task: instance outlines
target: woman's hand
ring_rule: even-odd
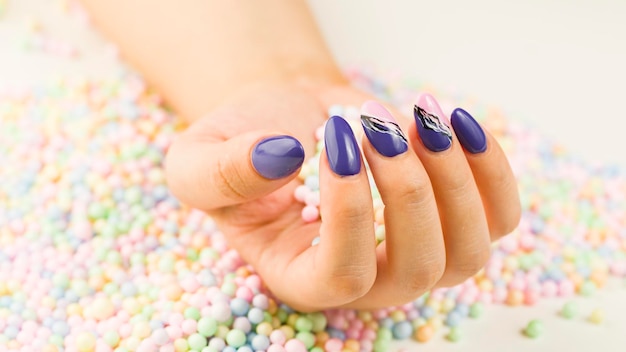
[[[197,121],[178,137],[169,150],[166,166],[169,186],[182,201],[212,215],[229,242],[257,271],[274,294],[290,306],[303,311],[340,307],[368,309],[403,304],[418,297],[431,288],[458,284],[482,268],[489,256],[490,242],[511,231],[519,222],[520,208],[516,183],[505,157],[498,144],[487,132],[482,140],[479,128],[461,111],[454,111],[454,133],[433,98],[425,94],[419,101],[415,119],[408,119],[392,111],[392,117],[374,102],[366,103],[363,110],[370,139],[364,137],[362,154],[342,119],[333,119],[326,129],[327,152],[320,157],[321,220],[306,224],[301,218],[302,204],[294,199],[294,190],[301,183],[296,177],[303,158],[299,144],[288,136],[296,137],[310,157],[314,149],[313,131],[326,120],[326,113],[330,104],[359,105],[372,98],[345,84],[303,89],[299,85],[281,84],[248,86],[219,108]],[[374,232],[374,210],[363,158],[367,159],[385,206],[386,239],[377,247]],[[392,131],[394,116],[403,132]],[[315,236],[322,238],[317,246],[310,245]],[[271,137],[278,137],[279,142],[266,142]],[[267,147],[278,155],[267,155]]]

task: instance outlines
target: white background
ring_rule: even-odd
[[[309,0],[332,50],[340,63],[375,65],[382,70],[397,69],[443,90],[454,90],[465,96],[471,96],[492,106],[499,106],[513,119],[526,121],[543,134],[589,160],[626,165],[625,109],[626,91],[626,1],[597,1],[533,0],[509,2],[490,0],[462,1],[417,1]],[[439,336],[426,345],[406,343],[408,350],[431,351],[626,351],[626,292],[622,281],[613,281],[611,287],[591,299],[577,298],[582,312],[573,322],[558,318],[556,313],[564,300],[542,301],[538,307],[529,308],[489,307],[481,320],[462,323],[465,338],[458,344],[447,343]],[[0,20],[0,88],[41,83],[47,79],[69,75],[99,77],[115,74],[117,69],[104,42],[98,36],[63,16],[59,1],[27,0],[8,0],[7,13]],[[81,60],[76,61],[17,49],[33,19],[37,20],[52,37],[70,42],[80,50]],[[532,318],[543,318],[547,332],[537,340],[522,338],[519,331]],[[606,322],[600,326],[592,325],[584,320],[594,307],[604,309],[607,315]]]
[[[526,121],[549,137],[588,159],[626,165],[626,106],[626,0],[544,0],[500,1],[496,0],[416,1],[310,0],[311,5],[331,48],[340,63],[376,64],[383,69],[398,69],[442,89],[451,89],[501,108],[514,118]]]

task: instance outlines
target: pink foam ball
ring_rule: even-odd
[[[522,291],[526,289],[526,282],[521,278],[517,277],[513,279],[512,280],[509,284],[509,288],[513,290],[515,290]]]
[[[21,331],[17,334],[16,339],[17,341],[23,344],[31,343],[34,338],[34,334],[32,332],[28,331]]]
[[[323,139],[324,138],[324,134],[325,130],[324,126],[319,126],[321,127],[316,128],[315,133],[315,137],[318,141]]]
[[[242,286],[237,289],[235,296],[238,298],[241,298],[247,301],[247,302],[251,302],[254,297],[254,294],[250,288],[246,286]]]
[[[162,346],[159,348],[159,352],[175,352],[175,348],[173,344],[169,344],[167,345]]]
[[[137,352],[152,352],[157,350],[157,346],[152,340],[148,338],[149,339],[144,339],[139,345],[137,348]]]
[[[133,328],[133,327],[131,324],[125,323],[120,326],[119,333],[120,337],[125,338],[129,337],[131,335]]]
[[[358,340],[361,336],[361,331],[358,329],[352,328],[348,328],[346,331],[346,335],[348,338]]]
[[[362,339],[369,340],[373,341],[376,337],[377,335],[376,331],[375,331],[371,329],[367,328],[363,330],[362,335]]]
[[[524,293],[524,303],[528,305],[534,305],[539,299],[540,295],[540,291],[536,289],[527,289]]]
[[[184,320],[181,327],[184,334],[190,335],[196,332],[197,327],[197,323],[195,320],[191,319],[188,319]]]
[[[252,301],[252,305],[258,308],[263,309],[267,309],[269,305],[269,301],[266,295],[264,294],[258,294],[256,295],[255,295]]]
[[[51,335],[51,332],[49,328],[45,327],[42,326],[37,329],[36,334],[37,338],[41,339],[42,340],[48,340]],[[0,327],[0,330],[2,330],[2,327]]]
[[[378,320],[388,317],[388,313],[387,311],[383,309],[378,309],[380,310],[377,310],[373,313],[374,317]]]
[[[535,248],[536,238],[531,234],[524,234],[520,236],[519,241],[519,245],[523,250],[530,251],[534,249]]]
[[[508,295],[508,292],[506,288],[500,287],[495,287],[493,291],[493,302],[496,303],[501,303],[505,301]]]
[[[517,251],[519,247],[518,244],[518,239],[513,236],[509,236],[501,239],[499,245],[501,249],[508,253],[513,253]]]
[[[575,291],[575,287],[573,283],[572,282],[568,280],[564,280],[559,283],[559,295],[563,297],[565,297],[573,295]]]
[[[183,335],[183,333],[180,327],[171,325],[165,328],[166,331],[171,340],[175,340],[182,337]]]
[[[477,301],[487,304],[493,303],[493,294],[490,292],[481,292],[478,297],[478,299]]]
[[[610,264],[610,272],[614,275],[618,276],[622,276],[626,275],[626,261],[617,261]]]
[[[208,304],[208,298],[203,294],[202,294],[197,293],[192,296],[191,296],[189,300],[189,304],[194,307],[201,309],[205,308]]]
[[[290,340],[286,342],[284,347],[287,352],[307,352],[307,349],[303,342],[297,339],[290,339]]]
[[[346,328],[348,324],[345,317],[340,314],[338,314],[331,317],[328,320],[328,325],[334,328],[340,329],[344,329]]]
[[[130,318],[130,314],[126,311],[124,310],[120,310],[116,315],[119,320],[119,322],[123,323],[127,322]]]
[[[294,198],[300,202],[304,203],[307,195],[312,192],[304,185],[300,185],[298,186],[297,186],[294,192]]]
[[[305,196],[305,200],[304,201],[306,205],[309,205],[317,207],[320,205],[320,197],[319,192],[310,192]]]
[[[326,342],[324,346],[326,351],[331,352],[337,352],[341,351],[343,347],[343,343],[340,339],[336,338],[331,338],[326,341]]]
[[[270,340],[273,344],[284,345],[286,341],[286,337],[282,331],[277,329],[272,331],[269,336]]]
[[[184,316],[182,314],[178,313],[174,313],[170,315],[169,320],[169,324],[173,326],[180,326],[184,320]]]
[[[267,351],[268,352],[286,352],[285,348],[283,346],[275,344],[271,344],[273,345],[270,345]]]
[[[350,325],[350,328],[358,330],[362,330],[364,326],[364,322],[363,321],[358,319],[355,319],[351,321],[349,325]]]
[[[181,288],[186,292],[192,293],[196,292],[199,288],[200,284],[195,277],[191,276],[190,276],[181,281]]]
[[[152,332],[151,337],[152,341],[158,346],[162,346],[170,342],[170,338],[167,332],[167,330],[163,329],[157,329]]]
[[[318,220],[319,216],[319,211],[317,207],[310,205],[306,205],[302,210],[301,215],[302,219],[306,222],[312,222]]]
[[[556,296],[558,292],[558,288],[557,284],[553,281],[552,280],[548,280],[542,283],[541,291],[544,297],[552,297]]]
[[[210,316],[211,314],[211,307],[207,305],[201,308],[201,316]]]
[[[255,274],[248,276],[245,280],[245,284],[254,291],[257,292],[260,290],[262,282],[259,276]]]
[[[363,339],[359,341],[360,347],[360,351],[363,352],[371,352],[373,349],[373,344],[371,340],[369,339]]]

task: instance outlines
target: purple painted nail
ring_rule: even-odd
[[[459,141],[466,150],[473,154],[481,153],[485,151],[487,147],[485,134],[482,128],[470,114],[461,108],[456,108],[451,115],[451,123]]]
[[[360,151],[354,135],[348,123],[342,118],[338,116],[332,116],[326,123],[324,136],[326,153],[332,171],[341,176],[355,175],[359,173],[361,168]]]
[[[251,160],[254,168],[260,175],[268,179],[279,179],[290,175],[300,168],[304,160],[304,148],[298,140],[290,136],[283,135],[266,138],[260,141],[253,149],[251,155]]]
[[[446,119],[436,100],[430,94],[422,94],[414,108],[414,115],[419,135],[424,145],[430,150],[436,152],[443,151],[449,148],[452,143],[452,134],[448,125],[444,122]]]
[[[383,106],[374,101],[368,101],[361,107],[361,123],[364,129],[365,134],[370,142],[379,153],[388,157],[392,157],[403,153],[408,150],[408,141],[393,117]]]

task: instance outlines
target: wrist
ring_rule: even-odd
[[[257,63],[255,69],[247,71],[246,75],[240,74],[225,80],[225,84],[212,85],[214,88],[191,100],[189,96],[184,100],[173,106],[181,115],[186,122],[191,123],[211,111],[232,103],[233,100],[240,101],[240,97],[256,91],[260,93],[266,90],[278,87],[290,87],[297,90],[307,92],[314,96],[318,96],[329,88],[348,84],[348,80],[341,71],[334,63],[328,64],[303,60],[297,62],[293,60],[282,65],[278,59],[274,64],[263,66]]]

